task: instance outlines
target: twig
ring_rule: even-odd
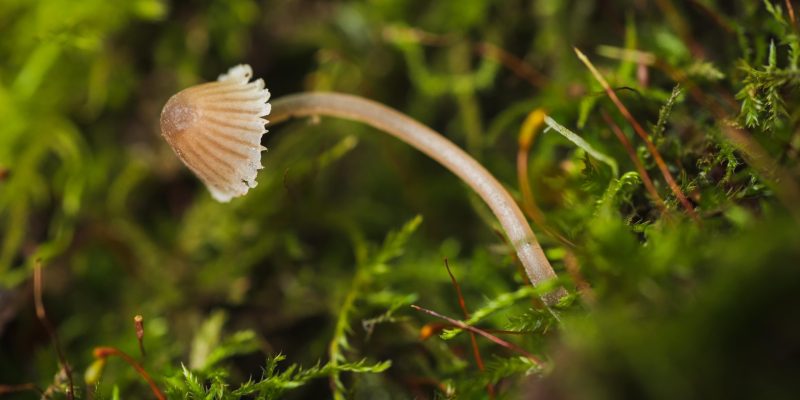
[[[586,56],[577,48],[573,48],[578,57],[586,66],[595,78],[601,85],[611,100],[645,143],[648,150],[654,158],[658,167],[674,194],[687,211],[691,218],[700,223],[700,219],[693,207],[680,188],[672,176],[666,164],[648,134],[644,129],[635,119],[613,90],[605,79]]]
[[[467,324],[463,322],[443,315],[431,310],[415,305],[411,305],[411,307],[417,310],[445,320],[458,327],[465,330],[476,333],[484,337],[497,344],[521,354],[540,367],[544,364],[539,358],[520,347],[512,343],[506,341],[485,331]]]
[[[71,368],[67,362],[62,351],[58,338],[57,333],[50,322],[47,318],[42,295],[42,284],[43,282],[41,260],[36,259],[34,269],[34,297],[36,314],[38,318],[47,331],[58,357],[59,362],[67,377],[68,385],[66,394],[68,400],[74,400],[74,386]]]
[[[788,12],[790,20],[794,28],[796,29],[796,21],[795,14],[791,0],[785,0],[785,2]]]
[[[667,209],[665,203],[658,193],[649,174],[641,161],[637,155],[632,145],[621,129],[613,120],[605,110],[601,110],[601,115],[612,131],[622,144],[636,168],[642,179],[644,185],[651,197],[662,213],[666,213]]]
[[[465,319],[469,319],[469,314],[460,286],[450,268],[449,263],[447,258],[445,258],[444,263],[452,284],[456,291],[459,304]],[[479,370],[483,372],[485,368],[480,352],[474,332],[470,332],[471,345],[473,350],[474,357]],[[488,396],[492,399],[495,397],[494,388],[492,384],[488,382],[487,387]]]
[[[155,382],[139,363],[131,357],[119,349],[112,347],[96,347],[93,352],[94,357],[100,359],[104,359],[112,356],[116,356],[120,358],[136,370],[136,371],[149,385],[155,397],[159,400],[166,400],[165,396],[158,387]]]

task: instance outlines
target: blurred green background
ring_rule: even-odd
[[[798,393],[800,254],[796,196],[800,134],[798,26],[789,2],[740,0],[608,0],[320,1],[3,0],[0,4],[0,385],[33,383],[51,398],[67,398],[55,349],[34,311],[32,274],[36,259],[42,260],[47,315],[57,331],[80,398],[151,398],[147,383],[119,358],[110,358],[99,380],[83,383],[96,346],[113,346],[138,359],[169,398],[650,398],[735,397],[791,398]],[[536,301],[488,209],[453,175],[397,140],[355,123],[324,118],[269,127],[257,189],[228,204],[217,203],[159,136],[159,112],[167,99],[182,88],[210,80],[238,63],[250,64],[275,97],[302,91],[343,91],[383,102],[440,131],[480,161],[522,201],[517,166],[521,123],[533,110],[543,110],[619,165],[620,175],[553,130],[537,134],[529,153],[527,182],[547,223],[533,228],[571,296],[549,312]],[[425,324],[443,323],[408,307],[413,302],[458,319],[464,318],[443,261],[447,257],[477,325],[495,331],[545,360],[542,368],[509,349],[478,338],[485,369],[478,368],[468,336],[419,338]],[[645,147],[572,50],[582,48],[648,132],[700,219],[688,218]],[[603,114],[621,128],[667,206],[662,211],[649,195],[634,164]],[[733,128],[765,149],[756,163],[729,140]],[[139,354],[132,317],[144,315],[146,357]],[[39,398],[35,390],[4,394],[9,398]],[[763,174],[765,158],[781,174]]]

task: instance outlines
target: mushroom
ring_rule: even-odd
[[[246,194],[249,188],[255,187],[257,170],[261,169],[260,152],[265,149],[260,145],[261,136],[266,132],[264,116],[271,114],[272,123],[280,123],[293,117],[330,116],[362,122],[398,138],[434,159],[460,178],[479,195],[497,217],[533,285],[553,279],[556,275],[519,207],[507,190],[481,165],[460,148],[444,137],[426,126],[399,112],[374,101],[347,94],[311,92],[285,96],[268,104],[269,95],[261,78],[251,83],[252,69],[247,65],[239,65],[220,76],[217,82],[202,84],[185,89],[169,99],[162,112],[161,119],[162,134],[181,160],[203,181],[215,199],[226,202],[232,198]],[[553,304],[566,293],[562,287],[543,296],[545,303]]]
[[[249,81],[253,74],[250,65],[239,65],[232,68],[225,74],[220,75],[217,81],[194,86],[181,91],[168,100],[162,111],[160,123],[163,136],[181,160],[201,179],[215,199],[227,203],[231,198],[245,195],[249,189],[255,187],[257,171],[262,168],[260,152],[266,149],[261,144],[261,138],[266,131],[265,126],[267,121],[261,118],[270,114],[269,92],[264,86],[264,80]]]

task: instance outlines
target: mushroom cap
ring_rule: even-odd
[[[249,65],[237,65],[224,74],[220,75],[217,81],[193,86],[176,94],[169,99],[163,108],[160,121],[162,135],[171,146],[180,159],[200,178],[215,199],[221,202],[228,202],[231,198],[245,195],[250,188],[255,188],[257,171],[262,168],[260,152],[267,149],[260,145],[267,121],[262,118],[270,113],[269,94],[262,79],[251,82],[252,70]]]

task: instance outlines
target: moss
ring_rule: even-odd
[[[111,346],[133,356],[171,397],[258,398],[383,397],[388,398],[485,397],[490,383],[499,399],[535,394],[566,398],[789,397],[796,391],[798,328],[795,322],[798,252],[798,47],[797,22],[784,1],[470,1],[467,8],[443,2],[400,1],[128,1],[9,0],[0,2],[0,368],[0,385],[32,384],[64,399],[66,385],[46,331],[36,317],[31,284],[35,259],[44,263],[44,305],[79,385],[79,398],[149,397],[151,391],[135,370],[117,358],[107,360],[98,385],[84,388],[80,377],[94,363],[93,348]],[[465,148],[517,196],[518,133],[527,114],[541,108],[574,136],[540,132],[529,146],[528,184],[546,225],[533,228],[571,297],[550,312],[541,308],[490,214],[452,174],[398,142],[350,122],[327,120],[270,128],[256,189],[229,204],[216,203],[158,135],[158,115],[165,101],[178,90],[213,78],[237,63],[249,63],[276,97],[304,90],[338,90],[375,99],[413,116]],[[476,325],[545,359],[545,368],[535,368],[512,349],[477,338],[486,370],[477,367],[468,334],[442,333],[443,323],[408,307],[412,303],[467,321],[444,265],[447,256]],[[581,48],[652,140],[666,167],[700,218],[693,222],[644,144],[572,49]],[[140,355],[132,318],[144,315],[146,357]],[[423,219],[413,234],[388,235],[417,215]],[[618,125],[632,147],[627,150],[607,121]],[[664,206],[659,205],[645,185],[647,175]],[[30,389],[8,397],[39,398]]]

